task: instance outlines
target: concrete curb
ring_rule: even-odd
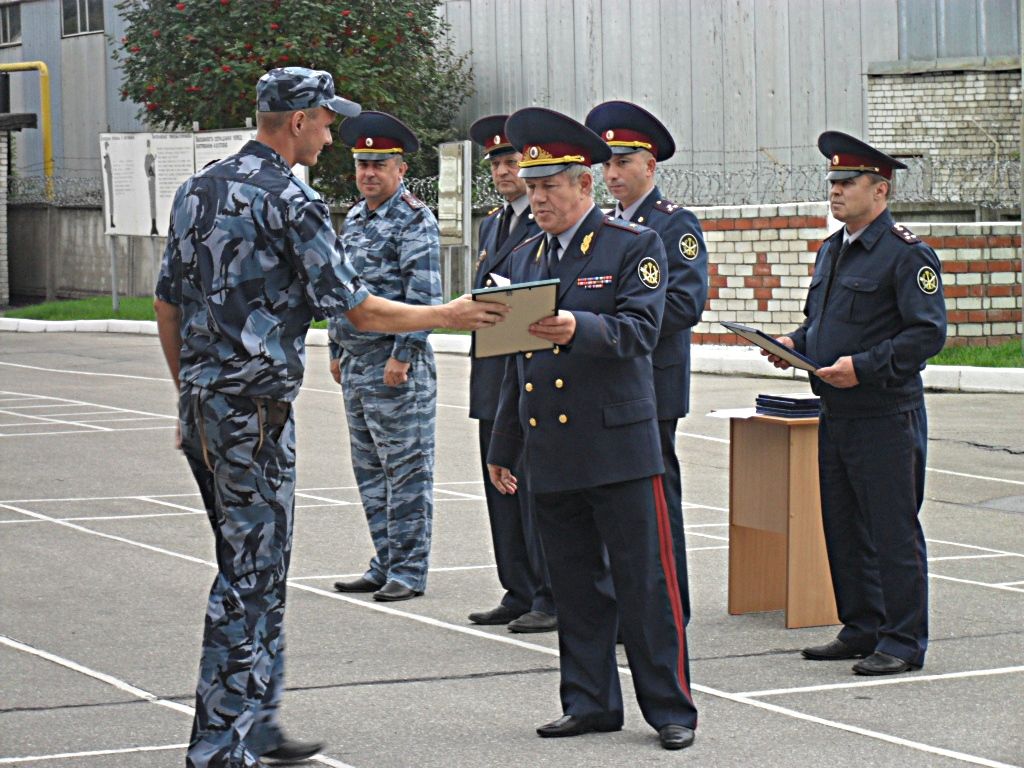
[[[753,347],[739,346],[694,345],[691,349],[691,368],[694,373],[801,380],[807,381],[807,374],[801,371],[776,369]],[[991,393],[1024,393],[1024,369],[941,366],[930,366],[922,373],[926,390],[937,392]],[[0,332],[57,332],[120,333],[157,335],[156,323],[151,321],[107,320],[44,321],[0,317]],[[470,338],[466,335],[433,333],[428,339],[436,353],[469,355]],[[328,343],[327,331],[323,329],[309,329],[306,339],[307,345],[325,347]]]

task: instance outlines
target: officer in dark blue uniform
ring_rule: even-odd
[[[921,374],[927,360],[943,348],[946,330],[946,313],[940,277],[940,262],[934,251],[903,226],[895,224],[887,208],[894,169],[907,166],[853,137],[829,130],[819,137],[818,147],[829,160],[830,207],[833,216],[846,224],[820,246],[805,307],[806,321],[781,341],[823,365],[810,381],[822,404],[819,432],[819,468],[823,521],[832,580],[842,628],[833,642],[803,649],[804,657],[814,660],[862,659],[852,666],[855,674],[884,676],[922,668],[928,641],[927,568],[925,539],[918,519],[924,491],[927,438],[927,422]]]
[[[558,277],[558,312],[531,325],[530,333],[553,344],[553,349],[509,357],[488,458],[492,482],[505,493],[516,492],[517,481],[510,469],[523,455],[559,616],[562,717],[537,729],[543,738],[622,729],[623,709],[615,649],[619,610],[623,618],[623,637],[641,711],[667,750],[691,745],[697,718],[686,672],[686,639],[662,478],[663,470],[650,354],[656,345],[664,304],[666,262],[662,242],[652,230],[604,216],[594,203],[591,164],[606,161],[611,151],[596,134],[563,114],[530,107],[512,114],[505,126],[510,142],[525,155],[519,172],[527,181],[532,211],[543,233],[526,241],[511,254],[513,283]]]
[[[507,625],[512,633],[555,631],[557,622],[543,551],[536,528],[531,495],[524,487],[515,495],[503,495],[489,482],[486,461],[506,360],[504,356],[475,359],[471,350],[470,417],[478,420],[480,454],[498,577],[505,593],[499,605],[492,609],[468,614],[471,622],[482,625]],[[521,155],[509,142],[503,130],[507,115],[494,115],[478,119],[470,128],[470,137],[484,148],[495,188],[506,203],[494,210],[481,222],[474,288],[493,287],[495,275],[508,278],[511,271],[511,253],[516,246],[539,232],[530,209],[525,180],[518,176]]]
[[[618,201],[613,216],[654,229],[662,239],[668,263],[666,301],[659,339],[652,356],[660,436],[665,467],[664,488],[671,521],[677,574],[685,621],[689,623],[690,609],[683,516],[680,465],[676,452],[676,429],[678,420],[688,413],[690,372],[690,329],[700,321],[708,290],[708,257],[699,221],[691,211],[665,198],[655,183],[656,165],[672,157],[676,149],[671,134],[658,119],[637,105],[621,101],[609,101],[596,106],[587,116],[586,125],[605,140],[613,154],[604,164],[604,178],[610,192]]]

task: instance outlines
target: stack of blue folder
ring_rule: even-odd
[[[795,418],[815,418],[819,417],[820,398],[812,393],[805,394],[759,394],[756,399],[755,407],[758,414]]]

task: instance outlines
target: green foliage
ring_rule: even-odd
[[[394,113],[415,131],[424,148],[408,158],[411,177],[437,174],[436,144],[456,137],[452,124],[472,86],[466,56],[456,56],[446,39],[447,26],[436,13],[442,0],[181,0],[123,0],[116,6],[129,27],[115,54],[125,73],[122,99],[141,103],[140,116],[159,130],[189,130],[196,120],[204,130],[240,127],[255,114],[255,84],[264,71],[280,66],[302,66],[330,71],[339,94],[361,103],[364,108]],[[355,196],[352,154],[338,142],[323,152],[312,173],[319,190],[340,201]]]

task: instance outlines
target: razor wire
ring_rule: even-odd
[[[658,185],[666,197],[689,206],[758,205],[819,201],[828,198],[823,165],[787,165],[770,162],[693,167],[663,165],[658,167]],[[1019,207],[1021,191],[1021,165],[1017,159],[996,160],[991,157],[924,157],[904,159],[909,168],[896,174],[894,200],[898,202],[950,204],[1015,210]],[[10,176],[7,201],[12,204],[46,203],[68,207],[103,207],[103,188],[100,176],[55,176],[50,183],[53,194],[48,194],[47,180],[41,176]],[[505,202],[494,190],[488,169],[478,168],[472,180],[473,207],[477,210],[489,209]],[[405,179],[405,183],[410,192],[436,210],[438,197],[438,176]],[[595,197],[600,205],[614,205],[598,169],[596,176]],[[333,204],[347,208],[355,200],[329,200]]]

